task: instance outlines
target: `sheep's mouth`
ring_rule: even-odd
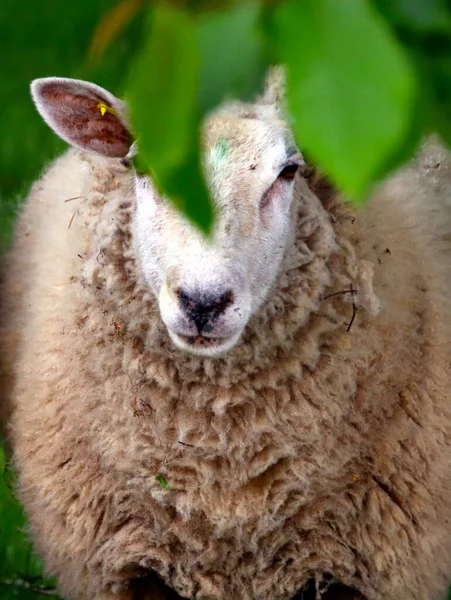
[[[204,347],[216,347],[221,345],[227,342],[229,338],[210,337],[206,337],[200,334],[196,336],[189,336],[179,335],[180,339],[185,343],[191,346]]]
[[[241,331],[236,332],[232,335],[225,337],[215,337],[207,335],[203,335],[199,334],[194,336],[187,336],[173,331],[169,329],[170,336],[175,345],[182,351],[199,356],[209,358],[221,357],[232,349],[238,341],[241,335]]]

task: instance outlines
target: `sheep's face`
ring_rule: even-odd
[[[290,213],[296,169],[302,160],[285,125],[280,119],[276,103],[268,98],[268,91],[262,101],[251,107],[240,105],[225,107],[209,118],[204,128],[204,167],[211,194],[217,212],[213,234],[207,239],[165,199],[160,197],[149,177],[136,177],[136,208],[133,231],[138,264],[148,284],[158,300],[161,316],[173,341],[178,348],[200,356],[214,357],[229,351],[238,341],[251,316],[259,310],[273,286],[288,241],[290,228]],[[67,79],[47,78],[32,82],[32,94],[39,111],[50,126],[64,139],[76,147],[109,157],[126,157],[132,141],[127,125],[125,104],[95,84]]]
[[[148,177],[136,179],[137,208],[134,225],[134,235],[137,254],[144,276],[158,299],[161,316],[173,341],[179,348],[201,356],[216,356],[228,351],[237,343],[251,315],[258,311],[268,295],[276,277],[289,235],[290,213],[294,182],[300,156],[281,122],[216,114],[206,124],[205,147],[205,169],[216,211],[216,220],[212,237],[207,239],[182,217],[169,202],[161,198]]]

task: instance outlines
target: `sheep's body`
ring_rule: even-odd
[[[451,191],[450,161],[437,147],[430,147],[419,164],[387,185],[363,211],[348,209],[329,199],[321,203],[299,179],[294,212],[298,219],[295,242],[289,248],[274,294],[248,327],[241,343],[222,360],[189,357],[171,347],[154,300],[135,265],[129,225],[133,211],[132,178],[116,159],[101,159],[72,150],[55,162],[31,193],[20,218],[7,264],[1,335],[11,439],[20,476],[20,492],[38,548],[68,599],[87,600],[108,592],[122,599],[129,580],[154,569],[180,594],[189,598],[227,600],[288,600],[310,579],[326,574],[361,591],[370,600],[438,600],[444,596],[451,565],[451,377],[450,244],[451,218],[443,200]],[[353,285],[357,314],[348,333],[353,308]],[[163,474],[169,489],[154,479]]]

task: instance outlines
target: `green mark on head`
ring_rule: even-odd
[[[219,158],[224,159],[225,159],[227,155],[229,152],[230,146],[230,142],[225,138],[220,138],[216,146]]]
[[[214,145],[211,151],[210,158],[210,162],[213,168],[218,167],[223,165],[226,161],[230,151],[230,142],[225,137],[221,137]]]

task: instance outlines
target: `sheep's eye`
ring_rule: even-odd
[[[297,171],[298,171],[299,165],[295,163],[292,163],[283,168],[278,177],[286,180],[290,180],[294,179],[295,176]]]

